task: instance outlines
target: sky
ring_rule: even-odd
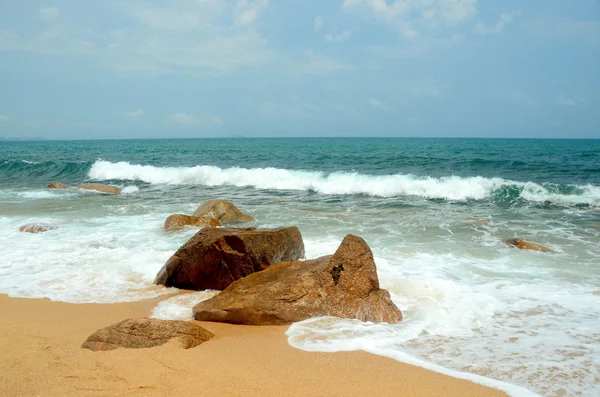
[[[63,139],[328,136],[600,138],[600,0],[331,0],[311,1],[289,0],[114,0],[92,1],[70,0],[0,0],[0,137]]]

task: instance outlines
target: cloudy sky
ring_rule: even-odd
[[[600,0],[333,0],[311,1],[289,0],[121,0],[85,1],[77,0],[0,0],[0,136],[58,138],[129,138],[244,136],[443,136],[600,138]]]

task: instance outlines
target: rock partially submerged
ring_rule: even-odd
[[[200,217],[201,216],[209,216],[214,218],[223,223],[244,223],[256,220],[250,216],[243,213],[231,202],[224,200],[209,200],[203,204],[195,211],[194,216]]]
[[[64,184],[65,183],[54,182],[47,185],[47,188],[52,189],[64,189],[68,188],[68,185]]]
[[[211,217],[204,216],[200,217],[192,216],[181,214],[175,214],[168,217],[165,222],[164,227],[164,231],[174,231],[183,229],[185,226],[204,227],[214,227],[221,226],[221,223],[217,220]]]
[[[490,222],[490,220],[485,218],[465,218],[465,221],[471,222],[475,224],[484,225],[488,225]]]
[[[223,290],[233,282],[250,274],[267,268],[275,263],[299,259],[304,257],[304,246],[302,237],[297,227],[288,227],[276,229],[266,229],[244,228],[238,229],[224,228],[220,229],[210,228],[203,229],[196,234],[171,257],[159,272],[155,280],[156,284],[184,289],[199,290],[213,289],[218,290]]]
[[[215,297],[197,304],[193,309],[195,318],[201,321],[213,321],[237,324],[260,325],[283,325],[318,316],[331,316],[356,319],[364,321],[396,323],[402,320],[402,314],[392,301],[388,292],[380,288],[372,253],[365,241],[359,237],[348,234],[333,256],[327,256],[312,260],[280,263],[236,281]]]
[[[502,240],[507,244],[513,246],[522,250],[530,250],[542,252],[552,252],[551,250],[543,246],[534,243],[530,243],[523,240],[519,238],[509,238],[511,239]]]
[[[181,347],[185,349],[191,348],[199,345],[211,339],[215,335],[198,325],[190,322],[183,321],[148,319],[150,318],[137,318],[135,319],[128,319],[99,330],[88,337],[81,347],[95,351],[102,351],[113,350],[119,348],[148,348],[162,345],[173,339],[177,339]]]
[[[22,232],[36,234],[58,229],[59,228],[58,226],[46,225],[33,224],[29,224],[29,225],[20,226],[19,231]]]
[[[117,195],[121,193],[121,189],[117,187],[101,184],[83,184],[79,186],[79,188],[85,190],[91,190],[99,192],[108,194]]]

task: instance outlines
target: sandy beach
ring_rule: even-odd
[[[258,327],[208,323],[201,324],[216,335],[212,340],[195,348],[184,350],[172,343],[149,349],[122,349],[106,352],[93,352],[79,348],[81,343],[95,330],[127,318],[147,316],[159,300],[120,304],[71,304],[39,299],[19,299],[0,294],[0,348],[3,352],[0,361],[0,396],[216,396],[363,396],[368,395],[391,396],[506,396],[502,392],[362,352],[338,353],[311,353],[298,350],[288,345],[284,326]]]

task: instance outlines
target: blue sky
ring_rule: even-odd
[[[596,0],[283,0],[180,0],[160,1],[0,0],[0,136],[43,137],[52,139],[267,136],[427,136],[600,138],[600,1]]]

